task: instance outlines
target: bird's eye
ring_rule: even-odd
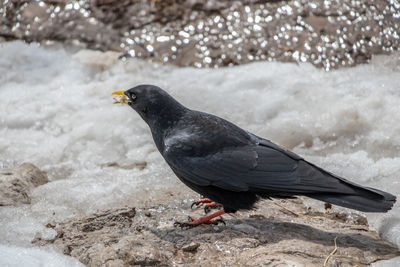
[[[133,101],[138,97],[133,93],[131,93],[130,96],[131,100]]]

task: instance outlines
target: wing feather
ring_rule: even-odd
[[[287,155],[284,150],[278,150],[274,147],[261,145],[246,145],[244,146],[227,148],[217,153],[201,157],[182,157],[170,164],[175,173],[182,178],[201,186],[213,185],[227,190],[236,191],[273,192],[286,192],[296,194],[314,193],[323,192],[338,192],[346,194],[354,193],[353,189],[345,185],[341,180],[329,175],[321,169],[317,168],[305,161],[294,153]]]

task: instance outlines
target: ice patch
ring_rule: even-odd
[[[44,267],[83,267],[84,265],[77,260],[71,257],[68,257],[60,253],[50,249],[46,250],[42,248],[30,248],[11,246],[5,246],[0,244],[0,266],[5,267],[14,267],[18,266],[31,267],[35,267],[39,266]]]
[[[269,139],[295,151],[315,163],[350,180],[400,195],[400,64],[400,54],[375,57],[370,64],[326,73],[307,64],[296,64],[261,62],[231,68],[209,69],[179,68],[148,63],[137,60],[117,61],[118,54],[87,51],[70,54],[61,49],[47,49],[35,44],[28,45],[20,42],[0,43],[0,166],[13,166],[23,162],[31,162],[48,172],[50,182],[32,191],[33,204],[20,207],[0,207],[0,242],[8,246],[1,246],[0,250],[11,249],[15,246],[28,246],[35,237],[50,239],[54,236],[54,231],[45,227],[47,223],[60,221],[78,215],[88,214],[100,209],[123,205],[137,206],[174,201],[171,195],[184,197],[191,191],[180,183],[157,152],[148,127],[134,111],[126,105],[112,105],[111,92],[118,90],[125,90],[142,83],[155,84],[167,90],[185,106],[221,116],[258,135]],[[384,237],[400,246],[400,205],[396,204],[393,210],[386,214],[368,215],[371,222]],[[122,166],[145,162],[144,170],[134,167],[128,170],[109,163],[115,162]]]
[[[371,264],[372,267],[393,267],[400,266],[400,257],[398,257],[388,260],[384,260],[377,262]]]

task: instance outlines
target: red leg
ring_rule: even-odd
[[[204,216],[198,219],[191,217],[190,216],[191,222],[184,223],[176,222],[175,222],[174,226],[187,227],[193,227],[197,226],[201,224],[218,224],[218,222],[222,222],[225,224],[223,221],[224,220],[213,220],[213,219],[222,215],[226,213],[224,210],[221,210],[217,212],[210,215]]]

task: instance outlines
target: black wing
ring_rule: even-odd
[[[201,186],[213,185],[227,190],[236,191],[271,192],[284,192],[298,194],[325,192],[348,194],[354,193],[353,189],[344,184],[345,180],[338,179],[329,175],[321,169],[310,164],[297,155],[278,146],[266,140],[261,140],[258,144],[233,147],[227,148],[219,152],[205,156],[197,157],[184,156],[174,161],[169,163],[176,173],[182,178]]]

